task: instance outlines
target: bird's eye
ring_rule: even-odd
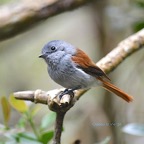
[[[57,48],[53,46],[52,45],[51,50],[55,50]]]

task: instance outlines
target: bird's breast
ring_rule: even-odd
[[[96,80],[93,76],[89,76],[91,75],[85,73],[84,71],[79,69],[72,63],[68,61],[60,61],[59,65],[55,66],[54,67],[54,68],[49,67],[48,70],[48,72],[51,78],[57,83],[66,88],[75,88],[73,87],[87,88],[91,87],[92,84],[96,82]]]
[[[74,87],[87,88],[92,87],[96,82],[96,78],[88,74],[81,69],[77,68],[76,64],[71,60],[71,55],[67,55],[69,54],[65,55],[61,56],[63,57],[59,57],[59,55],[53,59],[52,58],[49,62],[48,72],[51,78],[57,83],[66,88],[76,88]]]

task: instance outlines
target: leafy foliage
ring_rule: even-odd
[[[134,32],[136,32],[142,29],[143,27],[144,29],[144,21],[139,21],[135,23],[134,24],[133,26]]]
[[[142,0],[133,0],[133,3],[139,7],[142,8],[144,8],[144,1]]]
[[[46,144],[50,142],[51,141],[54,134],[55,133],[51,130],[48,130],[55,120],[55,113],[51,112],[42,117],[41,122],[39,126],[35,124],[34,120],[34,116],[37,114],[40,109],[37,105],[33,106],[28,106],[25,102],[25,101],[16,100],[13,95],[10,95],[9,100],[5,97],[4,96],[0,98],[2,109],[4,122],[5,123],[0,125],[0,131],[1,133],[0,138],[0,142],[3,144],[11,143],[12,144],[19,143],[23,144],[27,143],[36,144]],[[8,123],[10,119],[10,115],[11,111],[12,108],[21,113],[21,116],[17,123],[13,128],[9,127]],[[26,129],[26,125],[28,124],[31,126],[32,132],[28,132]]]
[[[136,32],[142,29],[143,27],[144,29],[144,20],[142,20],[144,19],[140,20],[136,22],[133,24],[133,28],[134,32]],[[142,9],[144,8],[144,0],[133,0],[133,4],[137,6]]]
[[[2,96],[4,97],[1,97],[1,102],[3,114],[4,122],[6,128],[8,128],[8,122],[10,118],[10,114],[11,110],[10,105],[6,97]]]
[[[27,112],[28,111],[28,107],[25,102],[20,100],[16,100],[13,95],[10,95],[9,100],[10,103],[12,107],[16,109],[18,111],[22,113]]]

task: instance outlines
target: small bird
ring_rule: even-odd
[[[74,46],[69,43],[62,40],[54,40],[49,42],[44,46],[42,50],[42,54],[39,57],[44,59],[48,66],[48,72],[50,77],[57,83],[62,86],[66,88],[64,92],[62,93],[61,97],[65,94],[69,94],[69,93],[79,89],[86,89],[100,85],[101,86],[107,90],[115,94],[123,99],[128,102],[131,102],[134,98],[127,94],[111,83],[110,82],[110,78],[97,66],[95,64],[88,56],[87,54],[80,49]]]

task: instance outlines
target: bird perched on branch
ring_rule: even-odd
[[[86,53],[85,53],[80,49],[64,41],[60,40],[53,40],[48,43],[44,46],[42,50],[42,54],[39,57],[44,59],[48,66],[48,72],[51,78],[57,83],[66,88],[64,92],[60,95],[60,99],[64,94],[68,94],[73,91],[79,89],[85,89],[97,86],[99,85],[111,92],[115,94],[123,99],[128,102],[130,102],[134,99],[129,95],[127,94],[111,83],[109,77],[97,66],[95,64],[88,56]]]

